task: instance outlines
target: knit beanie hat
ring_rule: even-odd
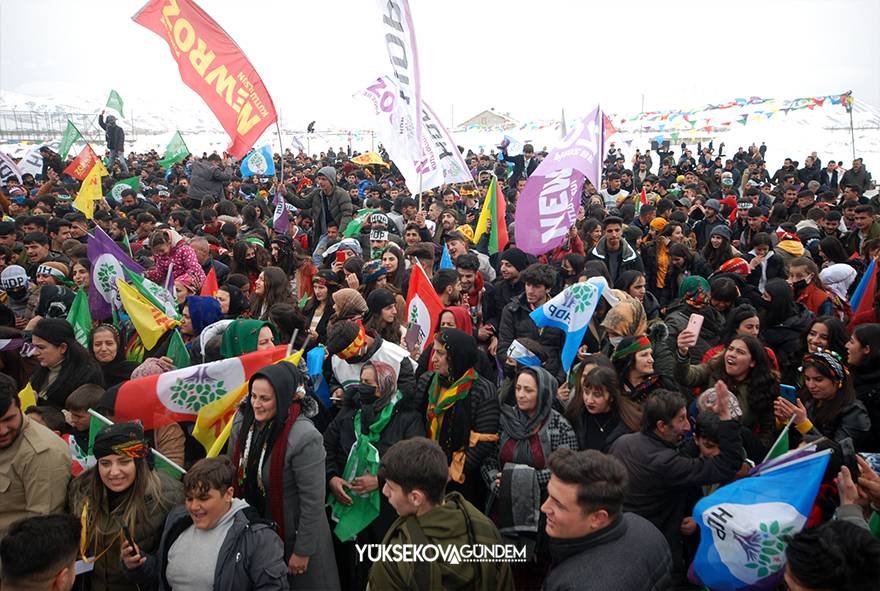
[[[366,300],[370,315],[375,315],[380,313],[385,308],[396,303],[395,296],[388,290],[383,288],[379,288],[372,291],[368,296]]]
[[[528,261],[526,253],[520,249],[513,247],[502,252],[500,260],[509,262],[513,266],[519,271],[524,270],[528,265]]]
[[[131,379],[135,379],[148,376],[162,374],[171,371],[175,369],[174,365],[161,358],[154,358],[146,358],[142,364],[135,368],[131,374]]]
[[[710,239],[711,236],[718,235],[730,241],[732,237],[731,229],[726,226],[722,225],[718,225],[713,228],[710,233]]]
[[[650,227],[656,232],[661,232],[667,226],[669,222],[665,218],[659,217],[655,217],[650,223]]]
[[[364,265],[362,269],[363,276],[366,283],[371,283],[377,281],[384,276],[387,275],[387,269],[382,264],[380,260],[371,260]]]
[[[23,288],[27,286],[28,282],[28,278],[27,273],[24,268],[18,265],[10,265],[4,269],[0,275],[0,287],[7,291],[18,288]]]
[[[107,426],[100,430],[94,439],[94,456],[98,459],[110,455],[121,455],[136,459],[148,458],[151,449],[145,438],[143,428],[138,422],[122,422]]]
[[[345,360],[349,359],[357,354],[363,346],[365,342],[365,332],[361,323],[351,320],[340,320],[332,324],[328,332],[327,341],[327,350],[332,355],[336,355]]]

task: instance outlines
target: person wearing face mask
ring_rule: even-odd
[[[423,437],[425,432],[424,419],[415,409],[407,405],[397,387],[394,370],[388,363],[367,361],[361,369],[361,383],[347,389],[342,407],[324,434],[324,446],[327,454],[326,469],[327,484],[337,540],[344,543],[355,540],[360,544],[379,544],[397,515],[380,492],[384,484],[377,477],[380,458],[394,442],[414,437]],[[337,559],[343,587],[347,589],[364,589],[371,564],[369,560],[358,560],[351,544],[338,545]]]
[[[789,265],[789,273],[788,282],[794,291],[797,302],[802,304],[816,316],[824,316],[831,315],[834,310],[832,299],[833,295],[826,289],[819,276],[819,270],[816,264],[810,258],[800,257],[791,261]]]
[[[806,403],[799,397],[794,403],[780,396],[774,402],[774,411],[778,428],[782,427],[793,417],[792,424],[800,435],[824,436],[839,442],[850,437],[857,452],[868,450],[871,437],[871,420],[863,403],[857,399],[849,371],[839,356],[829,351],[818,351],[804,355],[802,369],[804,381],[804,390],[810,395]],[[797,445],[796,438],[792,447]]]
[[[558,386],[556,379],[541,367],[524,367],[518,372],[514,395],[501,402],[500,438],[484,461],[480,471],[490,493],[486,512],[494,521],[503,535],[513,539],[518,546],[527,547],[526,562],[512,565],[516,587],[525,589],[539,587],[549,564],[543,520],[534,518],[547,494],[546,486],[551,474],[545,460],[558,448],[578,450],[578,442],[570,423],[551,406]]]
[[[7,295],[6,304],[13,313],[15,317],[16,328],[23,329],[34,316],[39,294],[39,287],[29,281],[27,273],[24,268],[18,265],[9,265],[0,272],[0,286]]]

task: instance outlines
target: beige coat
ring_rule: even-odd
[[[44,426],[31,420],[27,415],[23,415],[21,432],[11,446],[0,450],[0,537],[4,536],[8,528],[14,521],[31,516],[61,513],[65,506],[67,487],[71,472],[71,455],[67,444],[56,434]]]

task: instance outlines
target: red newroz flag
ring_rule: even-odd
[[[433,287],[425,272],[420,265],[414,264],[412,268],[406,305],[407,311],[407,328],[418,326],[416,345],[419,351],[424,351],[435,331],[436,331],[443,305]]]
[[[76,157],[62,172],[80,181],[84,180],[91,170],[99,160],[97,155],[90,146],[91,145],[87,144]]]
[[[134,21],[165,39],[177,64],[183,81],[205,101],[231,139],[227,152],[239,159],[246,154],[269,125],[276,121],[277,115],[271,98],[264,84],[252,65],[238,46],[212,18],[191,0],[151,0],[133,17]]]
[[[215,268],[212,266],[206,277],[206,278],[201,287],[200,296],[208,296],[215,297],[219,289]]]

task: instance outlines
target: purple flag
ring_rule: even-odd
[[[549,252],[563,243],[569,230],[575,223],[581,204],[581,196],[584,180],[589,179],[598,189],[601,179],[603,139],[604,132],[602,111],[598,106],[588,116],[574,125],[561,144],[551,151],[529,178],[517,205],[515,219],[515,237],[517,247],[528,253],[536,256]]]
[[[23,339],[19,338],[13,338],[9,339],[0,339],[0,351],[11,351],[20,349],[24,344]]]
[[[285,199],[281,196],[280,192],[276,192],[274,204],[275,208],[273,216],[273,229],[276,234],[286,234],[289,227],[290,222]]]
[[[89,289],[89,307],[93,318],[102,320],[111,317],[113,306],[121,308],[116,282],[117,278],[126,279],[123,266],[134,272],[141,274],[145,271],[142,266],[138,264],[113,241],[101,228],[96,226],[93,235],[89,237],[87,245],[87,253],[92,265]]]

